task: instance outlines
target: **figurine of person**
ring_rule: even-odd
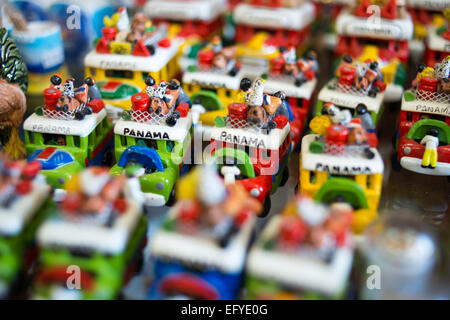
[[[439,140],[438,135],[439,131],[435,128],[429,128],[426,132],[425,137],[421,140],[421,144],[425,145],[425,149],[422,161],[422,168],[427,168],[435,169],[437,162],[437,149],[439,145]]]
[[[361,124],[364,129],[368,132],[374,132],[375,128],[372,117],[368,111],[367,106],[361,103],[357,105],[356,110],[356,116],[354,117],[361,119]]]
[[[88,95],[91,101],[92,100],[98,100],[102,99],[100,91],[94,79],[90,77],[89,77],[85,79],[85,82],[88,86]]]

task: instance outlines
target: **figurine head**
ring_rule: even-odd
[[[361,103],[357,105],[356,110],[357,115],[362,115],[367,113],[368,112],[367,108],[368,107],[364,104]]]
[[[180,87],[180,83],[176,80],[172,80],[170,81],[169,81],[168,85],[168,89],[171,90],[178,90]]]
[[[57,74],[55,74],[51,76],[50,80],[52,84],[56,86],[60,86],[62,82],[62,78]]]
[[[225,69],[227,65],[227,60],[224,54],[220,53],[219,53],[215,55],[212,62],[213,66],[218,69]]]
[[[252,83],[250,79],[248,78],[243,78],[240,83],[240,88],[241,90],[247,92],[245,91],[249,91],[252,85]]]
[[[95,85],[95,80],[93,78],[89,77],[88,76],[85,80],[85,85],[86,83],[89,87]]]
[[[351,56],[347,55],[345,57],[344,55],[343,61],[347,63],[352,63],[353,60],[352,60]]]
[[[272,95],[275,97],[277,97],[281,99],[281,100],[285,100],[286,98],[286,93],[283,91],[278,91]]]
[[[432,127],[432,128],[427,129],[426,134],[431,136],[438,137],[439,133],[439,130],[436,128]]]
[[[154,86],[156,82],[155,83],[155,79],[151,76],[148,76],[145,80],[145,84],[148,86]]]

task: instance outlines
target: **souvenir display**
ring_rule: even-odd
[[[167,38],[167,29],[164,25],[154,26],[148,16],[141,12],[136,13],[133,18],[129,18],[126,7],[122,7],[110,17],[105,15],[102,36],[97,42],[94,50],[86,55],[85,60],[86,76],[95,78],[109,115],[114,120],[119,119],[123,110],[130,110],[130,97],[142,91],[145,87],[144,79],[151,75],[157,82],[172,78],[177,75],[179,70],[176,58],[179,46],[177,42]]]
[[[384,167],[383,160],[377,150],[378,140],[374,132],[370,132],[364,128],[363,119],[351,116],[348,110],[339,110],[336,106],[330,105],[325,115],[316,116],[309,125],[313,133],[305,136],[301,143],[300,168],[300,179],[299,188],[300,192],[309,195],[317,201],[325,203],[342,202],[349,203],[354,210],[352,228],[355,233],[360,233],[373,220],[377,217],[377,211],[381,192]],[[335,122],[336,117],[339,121]]]
[[[418,68],[418,72],[412,88],[403,94],[399,123],[398,141],[398,160],[403,168],[416,172],[424,174],[450,176],[450,111],[449,107],[450,101],[450,55],[431,68],[421,64]]]
[[[125,176],[115,178],[110,175],[107,168],[97,167],[90,167],[73,176],[67,187],[67,192],[59,205],[39,228],[37,232],[37,243],[41,247],[38,269],[33,281],[32,299],[112,299],[117,298],[122,287],[142,265],[142,251],[146,243],[147,222],[140,205],[129,197],[132,190]],[[80,288],[75,291],[67,286],[68,273],[73,272],[74,265],[80,274]]]
[[[111,169],[112,173],[118,175],[125,171],[131,170],[140,180],[144,204],[150,206],[173,205],[175,198],[175,191],[174,186],[180,174],[186,172],[191,163],[191,142],[193,138],[192,123],[192,116],[190,110],[189,97],[184,91],[177,80],[172,80],[168,82],[162,81],[156,86],[155,80],[150,77],[145,81],[148,85],[146,91],[134,95],[131,99],[131,110],[123,113],[122,118],[118,120],[114,127],[115,155],[118,163]]]
[[[178,202],[169,212],[161,228],[152,239],[150,244],[152,254],[155,260],[154,265],[155,280],[151,287],[150,298],[162,299],[183,297],[199,299],[236,299],[241,288],[247,248],[250,242],[255,219],[255,213],[260,210],[261,204],[248,193],[242,185],[234,183],[234,174],[227,172],[227,167],[223,167],[221,172],[225,175],[225,182],[220,177],[214,164],[208,164],[197,168],[180,180],[177,195]]]
[[[450,110],[450,0],[20,0],[11,0],[0,5],[0,213],[0,299],[140,299],[159,300],[348,299],[449,299],[449,278]],[[180,308],[164,309],[166,317],[233,315],[239,317],[275,315],[269,303],[228,304],[224,308],[183,303]],[[420,219],[406,218],[406,210]]]
[[[315,19],[316,13],[314,5],[308,1],[266,1],[253,0],[246,1],[236,6],[233,12],[233,17],[236,24],[235,40],[238,45],[238,54],[241,58],[244,64],[264,66],[268,67],[268,60],[275,58],[279,55],[279,47],[294,47],[299,53],[303,53],[308,45],[311,37],[311,25]]]
[[[413,35],[413,22],[405,7],[404,0],[389,0],[381,1],[384,5],[378,9],[379,16],[375,16],[375,11],[368,9],[374,4],[369,0],[362,0],[357,5],[351,6],[340,13],[336,21],[336,32],[338,36],[338,42],[335,49],[335,53],[337,57],[343,57],[349,55],[355,60],[363,62],[369,59],[373,61],[378,61],[379,67],[382,73],[387,86],[385,97],[385,101],[390,102],[400,101],[406,76],[406,68],[409,58],[409,46],[408,41],[412,39]]]
[[[252,89],[245,93],[244,103],[234,103],[228,106],[228,115],[224,117],[217,117],[214,126],[211,131],[211,140],[210,153],[217,163],[220,169],[227,166],[238,167],[235,171],[237,182],[245,187],[252,197],[256,198],[265,206],[259,216],[266,216],[269,212],[271,205],[270,195],[276,192],[279,186],[285,185],[289,176],[289,170],[288,165],[292,149],[289,120],[289,106],[284,99],[285,95],[281,92],[270,95],[264,94],[264,84],[262,79],[256,79],[252,85]]]
[[[4,299],[13,294],[20,288],[26,275],[31,269],[36,257],[37,249],[34,241],[36,229],[53,208],[53,204],[50,198],[50,188],[38,174],[40,169],[40,164],[35,161],[28,163],[24,160],[12,161],[0,153],[0,299]]]
[[[57,190],[55,201],[63,192],[64,186],[71,176],[89,165],[110,165],[114,164],[113,139],[113,131],[112,124],[108,119],[98,88],[93,78],[86,78],[84,84],[78,88],[74,88],[74,79],[67,79],[63,81],[57,74],[50,78],[51,84],[44,92],[44,106],[38,107],[23,123],[25,143],[29,161],[36,160],[42,164],[41,173],[47,177],[47,182]]]
[[[302,299],[340,299],[345,298],[353,259],[353,248],[350,231],[353,215],[353,207],[347,204],[336,202],[332,203],[329,207],[314,201],[308,196],[297,194],[279,215],[272,217],[249,252],[246,269],[246,299],[279,299],[283,300]]]

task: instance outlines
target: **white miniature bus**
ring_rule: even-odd
[[[398,10],[397,16],[393,19],[389,19],[373,15],[369,17],[359,17],[346,8],[339,15],[336,21],[336,32],[338,35],[338,42],[335,49],[336,56],[341,57],[349,55],[356,60],[363,62],[369,59],[378,62],[387,86],[385,97],[385,101],[390,102],[400,101],[403,91],[403,87],[406,76],[406,68],[409,58],[409,46],[408,42],[413,38],[414,26],[410,15],[404,10]]]
[[[233,15],[236,25],[236,34],[235,39],[238,44],[238,55],[244,64],[259,65],[268,66],[268,60],[279,56],[279,46],[290,47],[295,47],[300,53],[305,51],[307,45],[310,38],[310,33],[311,25],[315,19],[316,15],[316,10],[314,5],[308,1],[294,8],[283,7],[269,7],[259,6],[243,3],[238,5],[234,10]]]

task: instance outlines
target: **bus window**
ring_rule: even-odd
[[[227,90],[229,89],[225,90],[225,94],[227,98],[231,98],[232,97],[232,93],[231,90]]]
[[[149,77],[149,73],[147,72],[142,72],[142,80],[144,80],[144,81]]]
[[[93,146],[95,143],[95,131],[94,131],[90,133],[88,137],[88,142],[89,146]]]
[[[296,98],[296,106],[300,108],[304,107],[303,106],[303,98]]]
[[[26,135],[27,134],[29,138],[29,142],[30,144],[34,144],[34,133],[30,131],[26,131]]]
[[[106,70],[105,73],[106,77],[114,78],[118,78],[133,79],[134,76],[133,71],[127,70]]]
[[[154,140],[148,139],[136,139],[136,144],[142,146],[152,148],[156,150],[158,149],[157,144],[158,143]]]
[[[43,136],[43,144],[47,145],[51,145],[66,146],[66,138],[64,135],[50,134],[44,133]]]
[[[309,179],[311,184],[315,184],[317,180],[316,172],[314,171],[309,171],[310,175],[310,179]]]
[[[172,152],[175,146],[175,145],[174,141],[167,141],[166,146],[168,152]]]
[[[126,145],[127,147],[127,141],[126,136],[122,136],[121,134],[120,139],[121,146],[125,147]]]
[[[78,136],[73,136],[73,143],[75,147],[80,147],[80,137]]]
[[[408,112],[406,113],[407,121],[412,121],[413,116],[412,118],[412,112]]]
[[[97,76],[96,75],[96,69],[94,68],[90,68],[90,72],[93,77]]]

